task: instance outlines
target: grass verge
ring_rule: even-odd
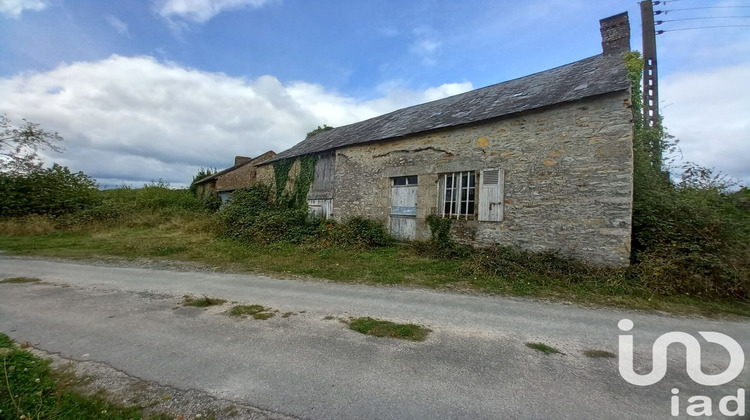
[[[251,316],[255,319],[260,320],[267,320],[275,315],[270,308],[266,308],[261,305],[254,304],[256,305],[238,305],[231,308],[228,315],[235,316]],[[290,316],[285,314],[284,318]]]
[[[599,270],[583,275],[566,273],[561,269],[559,275],[540,275],[512,264],[489,272],[480,272],[473,267],[487,264],[476,258],[439,258],[425,254],[418,246],[392,246],[365,250],[352,247],[326,247],[280,243],[265,245],[248,245],[216,236],[209,214],[183,215],[169,217],[140,215],[142,221],[132,226],[109,227],[95,226],[91,228],[34,235],[0,235],[0,248],[13,255],[28,255],[74,259],[97,259],[117,257],[129,260],[146,259],[158,261],[188,261],[222,271],[237,272],[251,272],[288,277],[294,276],[319,278],[339,282],[379,285],[398,285],[539,298],[579,303],[585,305],[616,307],[694,315],[730,315],[750,316],[750,302],[745,300],[713,299],[690,295],[662,296],[648,292],[626,277]]]
[[[42,280],[38,278],[26,277],[11,277],[13,278],[8,278],[1,280],[0,279],[0,283],[12,283],[17,284],[28,283],[41,282]]]
[[[413,324],[399,324],[388,321],[375,319],[368,317],[361,317],[353,320],[349,323],[349,328],[360,333],[380,337],[386,337],[403,339],[413,341],[424,341],[432,330]]]
[[[158,420],[171,419],[172,417],[162,414],[150,414],[141,407],[126,407],[108,402],[100,398],[84,396],[67,388],[67,382],[49,367],[49,361],[35,356],[28,351],[18,348],[6,334],[0,334],[0,353],[2,357],[2,374],[0,374],[0,418],[55,419],[149,419]]]
[[[224,304],[226,301],[225,299],[213,298],[204,295],[203,297],[199,298],[194,297],[190,296],[184,296],[183,304],[184,306],[203,307],[216,306]]]
[[[531,342],[524,343],[529,348],[542,352],[546,355],[553,354],[563,354],[559,350],[553,347],[543,343],[539,342],[535,343]]]

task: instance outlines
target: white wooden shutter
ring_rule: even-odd
[[[479,210],[479,221],[503,221],[503,199],[504,171],[501,169],[485,169],[481,171],[480,178],[479,200],[478,204]]]

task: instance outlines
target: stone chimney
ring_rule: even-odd
[[[622,53],[630,51],[630,28],[628,15],[627,11],[619,14],[600,20],[600,28],[602,39],[602,44],[603,54],[608,55],[606,54]]]
[[[254,158],[250,157],[240,156],[236,156],[235,159],[235,166],[252,160]]]

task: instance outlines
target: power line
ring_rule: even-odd
[[[722,26],[708,26],[702,27],[682,28],[678,29],[660,30],[656,31],[657,36],[667,32],[683,31],[690,30],[706,29],[723,28],[731,28],[750,27],[750,25],[724,25]]]
[[[695,10],[718,9],[727,9],[746,8],[750,8],[750,6],[714,6],[710,7],[705,7],[683,8],[679,9],[659,10],[654,12],[655,15],[666,14],[670,12],[682,11]]]
[[[660,25],[666,22],[672,22],[685,21],[696,20],[719,19],[733,19],[750,18],[750,16],[733,16],[731,17],[705,17],[687,18],[677,19],[665,20],[661,20],[655,21],[655,25]]]

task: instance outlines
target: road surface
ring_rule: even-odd
[[[717,331],[736,339],[750,359],[750,322],[744,321],[711,320],[607,309],[588,309],[565,304],[394,287],[379,287],[296,280],[283,280],[254,275],[136,268],[17,257],[0,257],[0,278],[27,276],[45,280],[37,284],[0,284],[0,332],[71,359],[99,361],[135,377],[184,390],[201,390],[212,396],[293,417],[315,419],[624,419],[670,419],[672,388],[678,388],[680,418],[687,418],[688,398],[699,395],[711,397],[713,418],[721,418],[720,399],[750,388],[748,361],[739,377],[724,385],[709,387],[694,383],[685,371],[685,348],[672,345],[666,377],[652,386],[632,386],[618,374],[618,358],[587,358],[584,350],[603,350],[618,354],[618,334],[630,334],[635,340],[635,367],[641,374],[651,370],[651,347],[657,337],[669,331],[682,331],[697,337],[697,331]],[[343,321],[359,315],[424,325],[433,331],[425,342],[414,342],[367,336],[349,330]],[[727,350],[701,340],[704,373],[720,373],[730,364]],[[232,303],[264,305],[280,311],[270,320],[238,319],[226,314]],[[179,305],[186,294],[224,298],[231,302],[219,308],[199,309]],[[560,350],[564,354],[545,355],[524,345],[528,342],[543,342]],[[618,330],[619,320],[631,319],[635,327],[628,333]]]

